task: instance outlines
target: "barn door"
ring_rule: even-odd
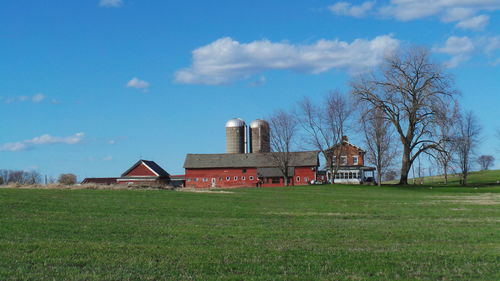
[[[211,187],[216,187],[216,178],[212,178],[211,181]]]

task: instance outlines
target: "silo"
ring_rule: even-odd
[[[257,120],[252,121],[250,125],[250,130],[249,134],[250,140],[250,153],[270,152],[270,129],[268,122],[264,120],[260,119],[255,119]]]
[[[243,120],[239,118],[228,120],[225,126],[226,130],[226,153],[246,153],[245,145],[246,147],[246,135],[245,133],[246,129],[246,125]]]

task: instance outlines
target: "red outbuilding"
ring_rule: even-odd
[[[284,186],[284,178],[282,172],[275,163],[271,154],[279,152],[269,152],[267,153],[236,153],[214,154],[187,154],[184,165],[185,171],[185,186],[197,188],[224,187],[255,187],[260,186],[265,187],[280,186]],[[305,151],[303,152],[291,152],[288,175],[290,176],[289,181],[290,185],[306,185],[316,179],[316,172],[319,165],[318,151]]]
[[[145,160],[140,160],[122,174],[120,178],[116,179],[118,184],[136,185],[167,185],[170,181],[170,175],[166,171],[153,161]]]

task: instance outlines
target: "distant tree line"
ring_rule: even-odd
[[[39,172],[35,171],[14,170],[0,169],[0,185],[15,184],[28,185],[43,184],[44,180]],[[65,174],[61,174],[56,181],[54,178],[46,178],[45,181],[49,184],[57,182],[64,185],[71,185],[76,184],[77,180],[76,175],[69,173]]]
[[[330,148],[341,141],[343,135],[356,133],[364,138],[365,161],[376,166],[378,177],[377,182],[395,179],[399,174],[399,184],[404,185],[408,184],[409,174],[422,157],[426,156],[437,165],[442,172],[447,184],[449,172],[459,173],[463,185],[467,184],[468,175],[476,162],[484,170],[488,169],[495,163],[492,155],[475,156],[481,140],[482,127],[473,113],[462,108],[459,103],[459,93],[450,74],[446,73],[441,65],[432,61],[428,48],[412,47],[403,50],[386,58],[378,70],[355,77],[350,84],[350,96],[337,91],[332,92],[315,104],[308,96],[298,102],[297,108],[288,113],[278,109],[271,117],[271,138],[287,138],[287,143],[300,143],[301,148],[312,148],[318,150],[330,167],[326,167],[335,175],[339,167],[337,161],[327,161],[335,156]],[[272,142],[273,151],[289,153],[292,147]],[[397,157],[400,157],[399,173],[395,168]],[[421,175],[421,166],[417,164],[418,174]],[[284,117],[287,121],[273,122]],[[301,134],[294,133],[301,128]],[[334,152],[342,154],[341,149]],[[500,140],[500,129],[497,134]]]
[[[40,184],[42,181],[42,177],[40,173],[36,171],[9,170],[1,169],[0,172],[0,184],[20,184],[25,185],[36,184]]]

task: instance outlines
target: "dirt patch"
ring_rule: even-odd
[[[436,196],[432,197],[432,199],[448,203],[470,204],[473,205],[500,205],[500,194],[494,193],[485,193],[479,195],[457,196]]]

